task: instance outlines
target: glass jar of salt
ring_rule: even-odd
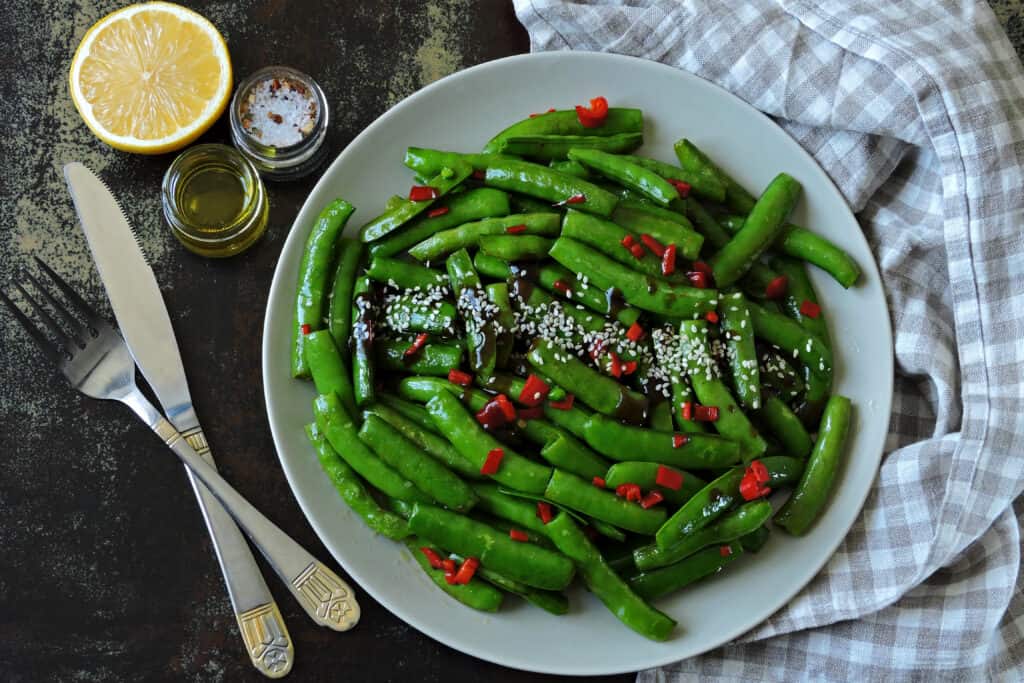
[[[323,145],[326,135],[329,114],[326,99],[319,85],[308,75],[285,66],[270,66],[253,73],[238,86],[231,102],[230,117],[232,140],[240,152],[250,160],[264,178],[275,180],[288,180],[300,178],[315,170],[324,159],[326,149]]]

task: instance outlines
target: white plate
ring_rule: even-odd
[[[595,675],[635,671],[697,655],[738,637],[784,605],[814,576],[836,549],[860,510],[876,474],[888,425],[893,381],[891,330],[884,296],[875,263],[859,227],[837,189],[810,156],[768,118],[724,90],[694,76],[654,62],[608,54],[561,52],[510,57],[456,73],[419,91],[384,114],[352,141],[325,173],[305,203],[284,246],[270,292],[263,339],[263,372],[269,421],[282,466],[303,511],[327,548],[361,587],[401,619],[446,645],[491,662],[530,671],[575,675]],[[487,615],[465,608],[435,588],[402,546],[372,534],[344,504],[322,472],[301,427],[311,419],[312,385],[289,378],[289,345],[298,265],[310,226],[323,205],[341,195],[359,207],[350,232],[383,210],[386,198],[411,186],[411,173],[401,164],[406,146],[412,145],[476,152],[495,132],[531,113],[583,103],[602,93],[615,105],[642,108],[645,118],[645,154],[673,162],[672,142],[684,135],[694,140],[751,191],[761,189],[780,171],[788,172],[804,184],[805,197],[793,220],[815,228],[852,254],[865,272],[859,284],[848,292],[813,267],[812,277],[825,306],[835,344],[835,390],[851,398],[857,410],[842,476],[826,512],[806,538],[792,539],[777,531],[761,554],[743,558],[722,575],[656,604],[680,622],[675,637],[666,643],[650,642],[622,625],[594,598],[578,587],[571,593],[572,613],[559,618],[510,598],[499,615]]]

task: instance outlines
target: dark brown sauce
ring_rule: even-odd
[[[626,302],[620,290],[614,286],[605,291],[605,296],[607,309],[606,311],[607,315],[614,317],[626,307]]]
[[[636,394],[624,387],[620,387],[619,392],[619,399],[613,412],[613,416],[628,424],[638,425],[642,425],[646,422],[648,414],[649,402],[645,395],[638,398]]]
[[[517,297],[524,302],[528,302],[534,290],[535,286],[533,282],[521,277],[516,277],[511,280],[511,292],[513,296]]]

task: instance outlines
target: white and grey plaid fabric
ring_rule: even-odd
[[[910,680],[1021,678],[1024,655],[1024,600],[1019,589],[1023,503],[1016,503],[1024,482],[1024,232],[1024,77],[1019,60],[987,4],[966,0],[903,0],[894,3],[857,0],[648,1],[575,3],[552,0],[515,0],[517,15],[530,33],[533,50],[599,50],[640,56],[672,64],[723,86],[778,120],[818,161],[844,193],[858,217],[880,266],[893,319],[897,376],[888,442],[878,481],[859,519],[827,567],[790,604],[735,643],[664,669],[640,673],[640,681],[697,678],[791,680]]]

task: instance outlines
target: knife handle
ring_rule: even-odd
[[[294,660],[293,644],[282,617],[243,534],[227,511],[190,469],[185,467],[208,530],[247,652],[254,667],[265,676],[272,678],[284,677],[291,670]],[[216,467],[202,428],[196,427],[184,431],[181,437],[212,467]]]

